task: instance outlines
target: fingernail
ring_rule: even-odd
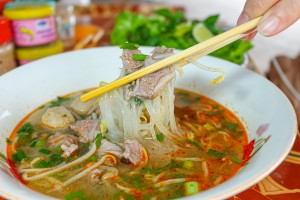
[[[248,22],[250,19],[248,15],[244,13],[242,13],[238,19],[237,24],[238,25]]]
[[[276,16],[269,16],[269,17],[263,20],[260,24],[258,29],[259,33],[265,36],[268,36],[273,34],[274,32],[278,28],[280,21],[280,19]]]

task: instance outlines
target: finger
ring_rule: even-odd
[[[247,0],[245,4],[242,12],[239,18],[238,17],[237,25],[243,24],[244,23],[264,14],[266,12],[280,0]]]
[[[281,0],[264,15],[258,27],[258,29],[259,33],[265,36],[272,36],[282,31],[291,25],[295,22],[300,18],[300,1],[298,0]]]

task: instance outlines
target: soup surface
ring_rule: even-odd
[[[236,116],[222,105],[206,97],[183,90],[175,89],[175,107],[176,125],[182,132],[182,138],[168,138],[156,131],[157,142],[153,142],[150,137],[138,142],[142,145],[140,159],[137,163],[125,158],[124,154],[129,152],[127,147],[110,140],[105,134],[107,130],[106,122],[101,120],[101,113],[96,102],[92,101],[85,103],[80,103],[79,96],[87,91],[78,92],[58,99],[42,106],[31,113],[17,126],[8,141],[8,157],[13,161],[15,169],[29,188],[57,198],[74,199],[172,199],[195,194],[224,182],[238,172],[242,165],[245,148],[247,144],[247,134],[242,124]],[[80,137],[85,130],[92,131],[97,131],[96,138]],[[99,126],[95,126],[94,130],[89,129],[94,120],[99,120]],[[136,143],[132,140],[127,143],[134,144]],[[136,156],[131,148],[131,155]],[[109,148],[104,147],[111,144]]]

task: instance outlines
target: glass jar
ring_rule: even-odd
[[[0,75],[5,73],[15,68],[16,66],[14,55],[14,47],[12,41],[12,35],[11,28],[9,20],[2,17],[0,17],[0,28],[1,32],[0,37]]]
[[[58,35],[60,39],[64,44],[65,48],[70,48],[74,46],[75,42],[75,31],[76,17],[74,13],[74,7],[73,5],[60,2],[60,3],[57,4],[56,9],[56,23],[57,27]]]
[[[56,33],[54,15],[55,10],[54,7],[46,3],[12,3],[5,7],[4,16],[12,20],[12,24],[14,35],[14,40],[16,45],[19,46],[25,47],[43,45],[56,41]]]
[[[16,56],[19,63],[21,65],[40,59],[45,57],[60,53],[62,53],[64,49],[63,44],[61,41],[55,41],[55,42],[45,45],[41,46],[31,47],[22,47],[16,48]]]

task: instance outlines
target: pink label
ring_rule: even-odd
[[[14,37],[16,45],[21,46],[35,46],[45,44],[52,42],[56,40],[56,34],[54,18],[55,17],[52,16],[48,17],[39,19],[23,20],[17,20],[12,22],[14,34]]]
[[[22,65],[32,62],[32,60],[20,60],[18,61],[20,65]]]

